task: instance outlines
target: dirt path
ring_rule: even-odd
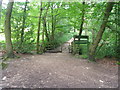
[[[63,49],[63,53],[46,53],[42,55],[25,55],[18,59],[14,60],[8,62],[9,64],[8,68],[4,70],[3,69],[2,84],[3,87],[22,88],[116,88],[118,85],[118,67],[116,66],[110,67],[112,66],[106,66],[101,64],[90,62],[87,61],[89,60],[75,58],[75,57],[68,53],[68,43],[65,43]]]

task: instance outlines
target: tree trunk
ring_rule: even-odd
[[[4,29],[6,43],[6,52],[5,57],[8,58],[13,58],[14,56],[12,44],[11,37],[11,22],[10,22],[12,11],[13,6],[14,2],[9,2],[7,6],[5,20],[5,31]]]
[[[50,4],[50,2],[48,2],[48,5],[45,13],[43,19],[43,25],[42,38],[42,49],[41,47],[43,53],[45,49],[44,44],[45,44],[44,41],[44,35],[46,35],[45,30],[47,31],[46,24],[47,23],[44,24],[44,20],[45,18],[45,22],[46,22],[46,18],[47,14]]]
[[[47,30],[46,19],[47,14],[50,4],[48,1],[48,5],[45,13],[43,19],[43,31],[45,32],[45,36],[46,36],[48,42],[49,42],[49,38]]]
[[[117,60],[120,61],[120,32],[118,32],[117,37],[117,48],[116,52],[117,54]]]
[[[42,10],[42,3],[41,1],[41,6],[39,16],[38,26],[37,37],[37,53],[39,53],[39,49],[40,45],[39,47],[40,43],[39,44],[40,40],[40,32],[41,22]]]
[[[49,36],[47,31],[46,18],[47,17],[43,17],[43,27],[47,41],[49,42]]]
[[[42,31],[42,47],[41,45],[40,49],[43,54],[45,48],[44,43],[45,45],[44,40],[44,28]]]
[[[111,11],[114,4],[114,2],[108,2],[106,7],[105,14],[104,15],[102,24],[99,31],[98,32],[96,37],[92,45],[90,46],[89,51],[89,60],[91,60],[95,61],[95,56],[96,48],[97,48],[100,41],[105,30],[106,25]]]
[[[76,30],[75,25],[74,23],[74,27],[73,31],[76,32],[75,28]]]
[[[0,24],[1,22],[1,18],[2,6],[2,0],[0,0]]]
[[[95,29],[92,29],[91,33],[92,31],[92,44],[94,42],[95,38]]]
[[[54,28],[55,30],[54,26],[54,22],[53,9],[53,4],[51,8],[52,18],[52,31],[51,40],[54,40],[54,30],[55,32]]]
[[[117,30],[116,35],[116,44],[117,46],[116,51],[117,55],[115,56],[117,56],[117,60],[120,61],[120,31],[118,27],[120,27],[117,25],[120,25],[120,20],[119,22],[120,17],[119,12],[120,8],[119,5],[120,7],[120,2],[118,2],[118,7],[117,5],[118,10],[116,12],[117,19],[116,24],[117,24],[116,27],[116,32]]]
[[[50,36],[50,23],[48,21],[47,25],[48,29],[48,33]]]
[[[21,37],[21,47],[24,40],[24,31],[25,27],[26,15],[26,11],[28,0],[26,0],[25,5],[25,7],[23,13],[23,19],[22,24]]]
[[[85,11],[84,8],[85,3],[84,1],[82,6],[83,6],[82,14],[81,23],[80,27],[79,36],[81,36],[83,28],[84,20]],[[79,37],[79,39],[80,39],[80,38]]]

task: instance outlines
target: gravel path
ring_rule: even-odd
[[[109,66],[105,67],[107,66],[98,63],[88,62],[88,60],[76,58],[69,53],[68,52],[68,43],[65,43],[63,46],[63,52],[61,53],[46,53],[42,55],[23,55],[21,58],[14,60],[8,62],[9,64],[8,68],[2,71],[2,87],[13,88],[117,88],[118,84],[118,66],[112,66],[114,67]]]

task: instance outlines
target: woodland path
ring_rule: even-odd
[[[8,61],[9,65],[7,69],[3,70],[2,83],[2,87],[13,88],[117,88],[118,84],[118,66],[107,66],[102,64],[90,62],[88,60],[84,59],[80,59],[73,56],[69,53],[68,52],[68,42],[66,42],[63,46],[63,52],[61,53],[46,53],[42,55],[22,55],[21,58],[14,60]]]

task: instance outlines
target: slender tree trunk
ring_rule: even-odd
[[[48,29],[48,33],[50,36],[50,23],[48,21],[47,25]]]
[[[116,42],[117,46],[116,51],[117,55],[115,56],[117,56],[117,60],[120,61],[120,31],[118,27],[120,27],[117,25],[120,25],[120,20],[119,22],[120,18],[119,12],[120,8],[119,5],[120,7],[120,2],[118,2],[117,10],[118,9],[116,12],[117,19],[116,24],[117,24],[116,27],[116,32],[117,30],[116,35]]]
[[[106,7],[105,14],[104,15],[102,24],[99,31],[98,32],[96,37],[92,45],[90,46],[89,51],[89,60],[91,60],[95,61],[95,56],[96,48],[97,48],[100,41],[105,30],[106,25],[111,11],[114,4],[114,2],[108,2]]]
[[[42,51],[44,52],[45,48],[44,45],[46,44],[44,43],[44,35],[46,36],[46,34],[45,31],[47,31],[47,28],[46,28],[46,23],[44,23],[44,22],[46,22],[46,16],[47,16],[47,13],[50,5],[50,2],[48,2],[48,5],[45,13],[43,17],[43,31],[42,31]],[[45,21],[44,21],[45,20]]]
[[[76,32],[76,27],[75,29],[76,25],[76,22],[74,22],[74,24],[73,29],[74,27],[73,31]]]
[[[117,51],[116,49],[117,54],[117,58],[120,62],[120,32],[118,32],[117,37]]]
[[[9,2],[7,6],[5,20],[5,31],[4,29],[6,43],[6,53],[5,57],[9,58],[13,58],[14,56],[12,44],[11,37],[11,22],[10,22],[12,11],[13,6],[14,2]]]
[[[45,14],[43,18],[43,30],[45,33],[46,38],[49,43],[49,36],[47,31],[46,18],[48,10],[50,6],[50,4],[49,2],[45,13]]]
[[[47,14],[50,4],[48,1],[48,5],[45,13],[43,19],[43,30],[45,33],[45,35],[47,39],[48,42],[49,40],[49,38],[47,30],[46,19]]]
[[[44,47],[45,43],[44,43],[44,29],[42,30],[42,46],[41,49],[40,48],[41,52],[44,52],[45,46]],[[44,28],[44,27],[43,27]]]
[[[40,40],[40,32],[41,22],[42,10],[42,3],[41,1],[41,6],[39,16],[38,26],[37,37],[37,53],[39,53],[39,49],[40,45],[39,47],[40,43],[39,44]]]
[[[83,2],[83,6],[82,4],[83,8],[82,13],[81,22],[79,34],[79,36],[81,36],[83,28],[84,20],[85,11],[84,8],[85,2]],[[79,37],[79,39],[80,39],[80,38]]]
[[[23,19],[22,24],[21,37],[21,47],[24,40],[24,31],[25,27],[26,15],[26,11],[28,0],[26,0],[25,5],[25,7],[23,13]]]
[[[48,10],[50,6],[50,5],[49,1],[48,4],[45,14],[43,18],[43,27],[47,41],[49,42],[49,36],[47,31],[46,18]]]
[[[95,29],[92,29],[91,33],[92,31],[92,44],[94,42],[95,38]]]
[[[54,30],[55,32],[54,27],[54,19],[53,12],[54,14],[53,9],[53,4],[51,8],[52,18],[52,33],[51,40],[54,40]]]
[[[49,36],[47,31],[46,18],[47,17],[43,17],[43,30],[44,28],[46,38],[49,43]]]
[[[1,22],[1,18],[2,6],[2,0],[0,0],[0,24]]]

